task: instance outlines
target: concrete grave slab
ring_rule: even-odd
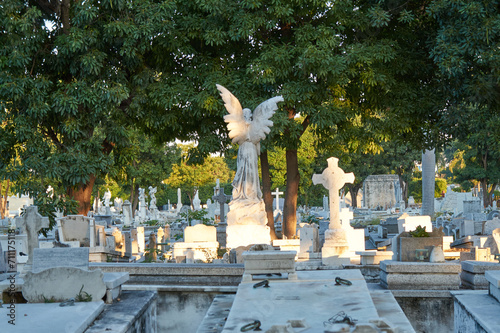
[[[97,301],[95,302],[84,302],[76,303],[72,306],[60,307],[58,303],[54,303],[16,304],[16,316],[15,325],[9,324],[7,318],[0,320],[0,332],[19,333],[50,332],[79,333],[83,333],[88,327],[98,316],[104,308],[104,301]]]
[[[470,260],[472,261],[463,261],[461,262],[462,268],[462,270],[468,271],[477,274],[483,274],[487,271],[492,270],[500,270],[500,263],[496,262],[474,261]]]
[[[403,262],[386,260],[380,263],[380,282],[382,286],[388,289],[415,290],[425,289],[432,290],[455,290],[460,288],[460,279],[459,274],[461,270],[461,265],[457,262],[434,263],[424,262]]]
[[[381,261],[386,260],[391,260],[393,255],[393,251],[385,251],[370,250],[366,251],[356,251],[355,253],[360,256],[360,261],[361,265],[375,265],[380,264]]]
[[[261,323],[261,329],[265,332],[275,325],[284,326],[288,323],[301,321],[310,328],[306,332],[324,332],[325,328],[323,323],[341,311],[345,312],[348,316],[361,322],[380,319],[380,318],[364,279],[359,270],[335,270],[331,271],[308,271],[298,272],[298,280],[271,280],[268,288],[253,288],[254,283],[241,283],[224,327],[222,333],[239,332],[242,327],[258,319]],[[336,276],[353,282],[351,286],[334,284]]]
[[[226,321],[227,315],[231,308],[235,298],[235,295],[230,294],[226,295],[216,295],[212,303],[198,329],[196,333],[220,333],[222,330]]]
[[[156,292],[141,290],[142,291],[124,292],[120,298],[120,302],[116,302],[105,307],[102,313],[84,333],[91,333],[115,332],[126,333],[139,332],[154,333],[159,332],[157,320],[157,301],[158,295]]]
[[[377,310],[378,315],[383,318],[386,319],[396,327],[402,332],[413,332],[414,330],[410,322],[399,305],[391,291],[384,289],[378,284],[372,283],[368,283],[367,286],[370,292],[371,297]]]
[[[500,270],[500,263],[496,262],[474,261],[470,261],[461,261],[462,271],[460,274],[461,281],[464,288],[477,290],[482,289],[488,289],[488,282],[485,277],[485,271]]]
[[[477,291],[457,291],[451,292],[454,299],[454,323],[455,325],[454,332],[486,332],[491,333],[498,332],[498,328],[500,327],[500,303],[494,298],[489,295],[486,291],[479,290]]]
[[[7,264],[8,260],[7,259],[7,251],[4,252],[2,249],[2,246],[0,242],[0,273],[3,273],[7,271]]]
[[[107,272],[103,274],[103,281],[106,286],[106,303],[110,304],[120,296],[122,289],[122,285],[129,280],[129,272]]]
[[[490,289],[492,288],[499,289],[500,287],[500,271],[486,271],[485,274],[486,279],[489,283],[490,285]]]

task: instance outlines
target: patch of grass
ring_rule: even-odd
[[[54,297],[52,297],[49,299],[44,296],[42,296],[44,300],[44,303],[55,303],[56,301]]]
[[[92,296],[87,293],[88,292],[83,291],[84,285],[82,285],[82,286],[79,293],[76,295],[75,300],[78,302],[91,302],[92,300]]]

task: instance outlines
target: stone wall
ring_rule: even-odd
[[[216,295],[222,295],[235,294],[237,290],[237,286],[224,286],[220,287],[214,286],[174,286],[152,285],[125,285],[123,288],[128,291],[153,291],[158,294],[157,303],[157,312],[158,310],[157,322],[158,332],[180,333],[191,332],[196,332],[212,302]]]
[[[392,290],[393,294],[408,319],[417,333],[440,333],[453,332],[454,326],[454,303],[453,299],[448,291],[429,291],[417,290],[413,291],[405,290]],[[465,332],[476,332],[466,330]]]
[[[481,326],[473,315],[468,311],[466,309],[459,301],[455,301],[454,306],[454,322],[455,328],[454,332],[465,332],[484,333],[488,332]]]
[[[375,208],[380,207],[384,209],[395,207],[397,203],[401,200],[401,192],[399,178],[397,175],[371,175],[366,178],[363,187],[363,192],[364,208]]]
[[[91,263],[89,267],[91,270],[100,269],[104,272],[129,272],[130,279],[126,284],[145,285],[163,285],[216,286],[237,286],[241,281],[244,270],[243,264],[158,264],[150,264],[140,263],[136,264],[108,263]]]
[[[158,321],[158,332],[196,332],[212,302],[215,296],[221,294],[217,292],[201,292],[163,291],[159,291],[158,311],[162,314]]]

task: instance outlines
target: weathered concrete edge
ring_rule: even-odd
[[[183,276],[190,275],[201,276],[199,275],[226,276],[243,276],[244,268],[243,264],[162,264],[126,263],[92,263],[88,266],[90,270],[100,269],[104,272],[129,272],[130,275],[169,275],[176,276],[181,275]]]
[[[391,291],[383,288],[379,284],[373,283],[367,283],[367,286],[376,309],[380,317],[388,320],[390,324],[394,325],[402,331],[408,333],[415,332],[410,322],[399,305]]]
[[[123,285],[122,288],[123,291],[137,291],[142,290],[162,292],[213,292],[232,293],[236,293],[238,289],[238,286],[201,286],[195,285],[191,286],[175,285]]]
[[[116,332],[126,332],[148,309],[152,303],[156,301],[158,294],[153,291],[136,292],[130,291],[126,293],[122,293],[122,298],[120,302],[115,303],[105,306],[104,310],[101,314],[85,332],[86,333],[96,333],[110,330]],[[133,306],[128,307],[132,302]],[[129,300],[128,297],[132,297]]]
[[[461,262],[462,270],[465,271],[478,274],[484,274],[486,271],[491,270],[500,270],[500,263],[496,262],[476,261],[470,260],[466,260],[468,261],[463,261]]]
[[[497,327],[491,327],[490,323],[484,321],[481,315],[481,312],[477,312],[477,309],[471,308],[467,306],[465,302],[470,300],[470,298],[483,298],[490,301],[494,298],[488,294],[488,291],[480,290],[462,290],[460,291],[453,291],[452,294],[454,301],[460,305],[470,316],[474,318],[479,325],[487,332],[496,332]],[[486,305],[491,309],[492,306],[497,307],[500,312],[500,304],[495,300],[490,304]]]
[[[392,293],[394,297],[402,298],[407,297],[411,297],[411,298],[415,297],[424,298],[424,297],[429,298],[451,298],[453,290],[390,290]]]
[[[435,263],[423,262],[405,262],[388,260],[380,261],[380,270],[385,272],[396,273],[400,272],[403,273],[428,274],[439,274],[444,273],[449,274],[460,273],[462,269],[460,263],[456,262]]]

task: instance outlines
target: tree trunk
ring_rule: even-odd
[[[483,194],[483,205],[485,209],[491,205],[491,195],[488,190],[488,186],[487,179],[482,179],[480,180],[481,190]]]
[[[399,179],[400,183],[401,192],[402,196],[402,200],[404,201],[406,208],[408,205],[408,189],[407,182],[405,182],[402,176],[403,175],[398,174]]]
[[[271,181],[269,167],[268,157],[267,150],[265,150],[260,154],[261,168],[262,177],[263,197],[267,218],[267,224],[270,228],[270,232],[271,240],[279,239],[276,235],[274,223],[274,219],[272,203],[273,200],[271,192]]]
[[[132,205],[132,217],[135,217],[135,212],[137,208],[138,202],[138,192],[139,186],[134,181],[132,185],[131,201]]]
[[[86,216],[91,208],[91,196],[96,177],[95,175],[90,175],[87,183],[78,185],[77,187],[68,187],[67,192],[69,197],[79,202],[78,210],[78,214]]]
[[[10,181],[11,180],[7,179],[6,190],[5,188],[5,193],[6,194],[2,195],[2,185],[0,182],[0,209],[1,219],[5,219],[5,218],[7,214],[7,207],[8,193],[10,185]]]
[[[283,234],[288,238],[294,237],[296,232],[296,224],[297,220],[296,215],[296,209],[300,176],[298,169],[298,163],[297,150],[286,149],[286,159],[287,171],[286,184],[283,221]]]
[[[61,20],[63,24],[63,31],[65,34],[69,34],[70,26],[70,0],[62,0],[61,3]]]
[[[493,199],[494,192],[496,187],[497,187],[497,183],[494,183],[490,185],[490,187],[491,185],[490,190],[488,194],[488,197],[490,201],[490,204],[488,205],[492,205],[494,200],[495,200],[497,199]]]
[[[346,185],[347,187],[351,196],[351,203],[353,208],[357,208],[358,206],[357,199],[357,195],[363,183],[357,185],[347,184]]]

